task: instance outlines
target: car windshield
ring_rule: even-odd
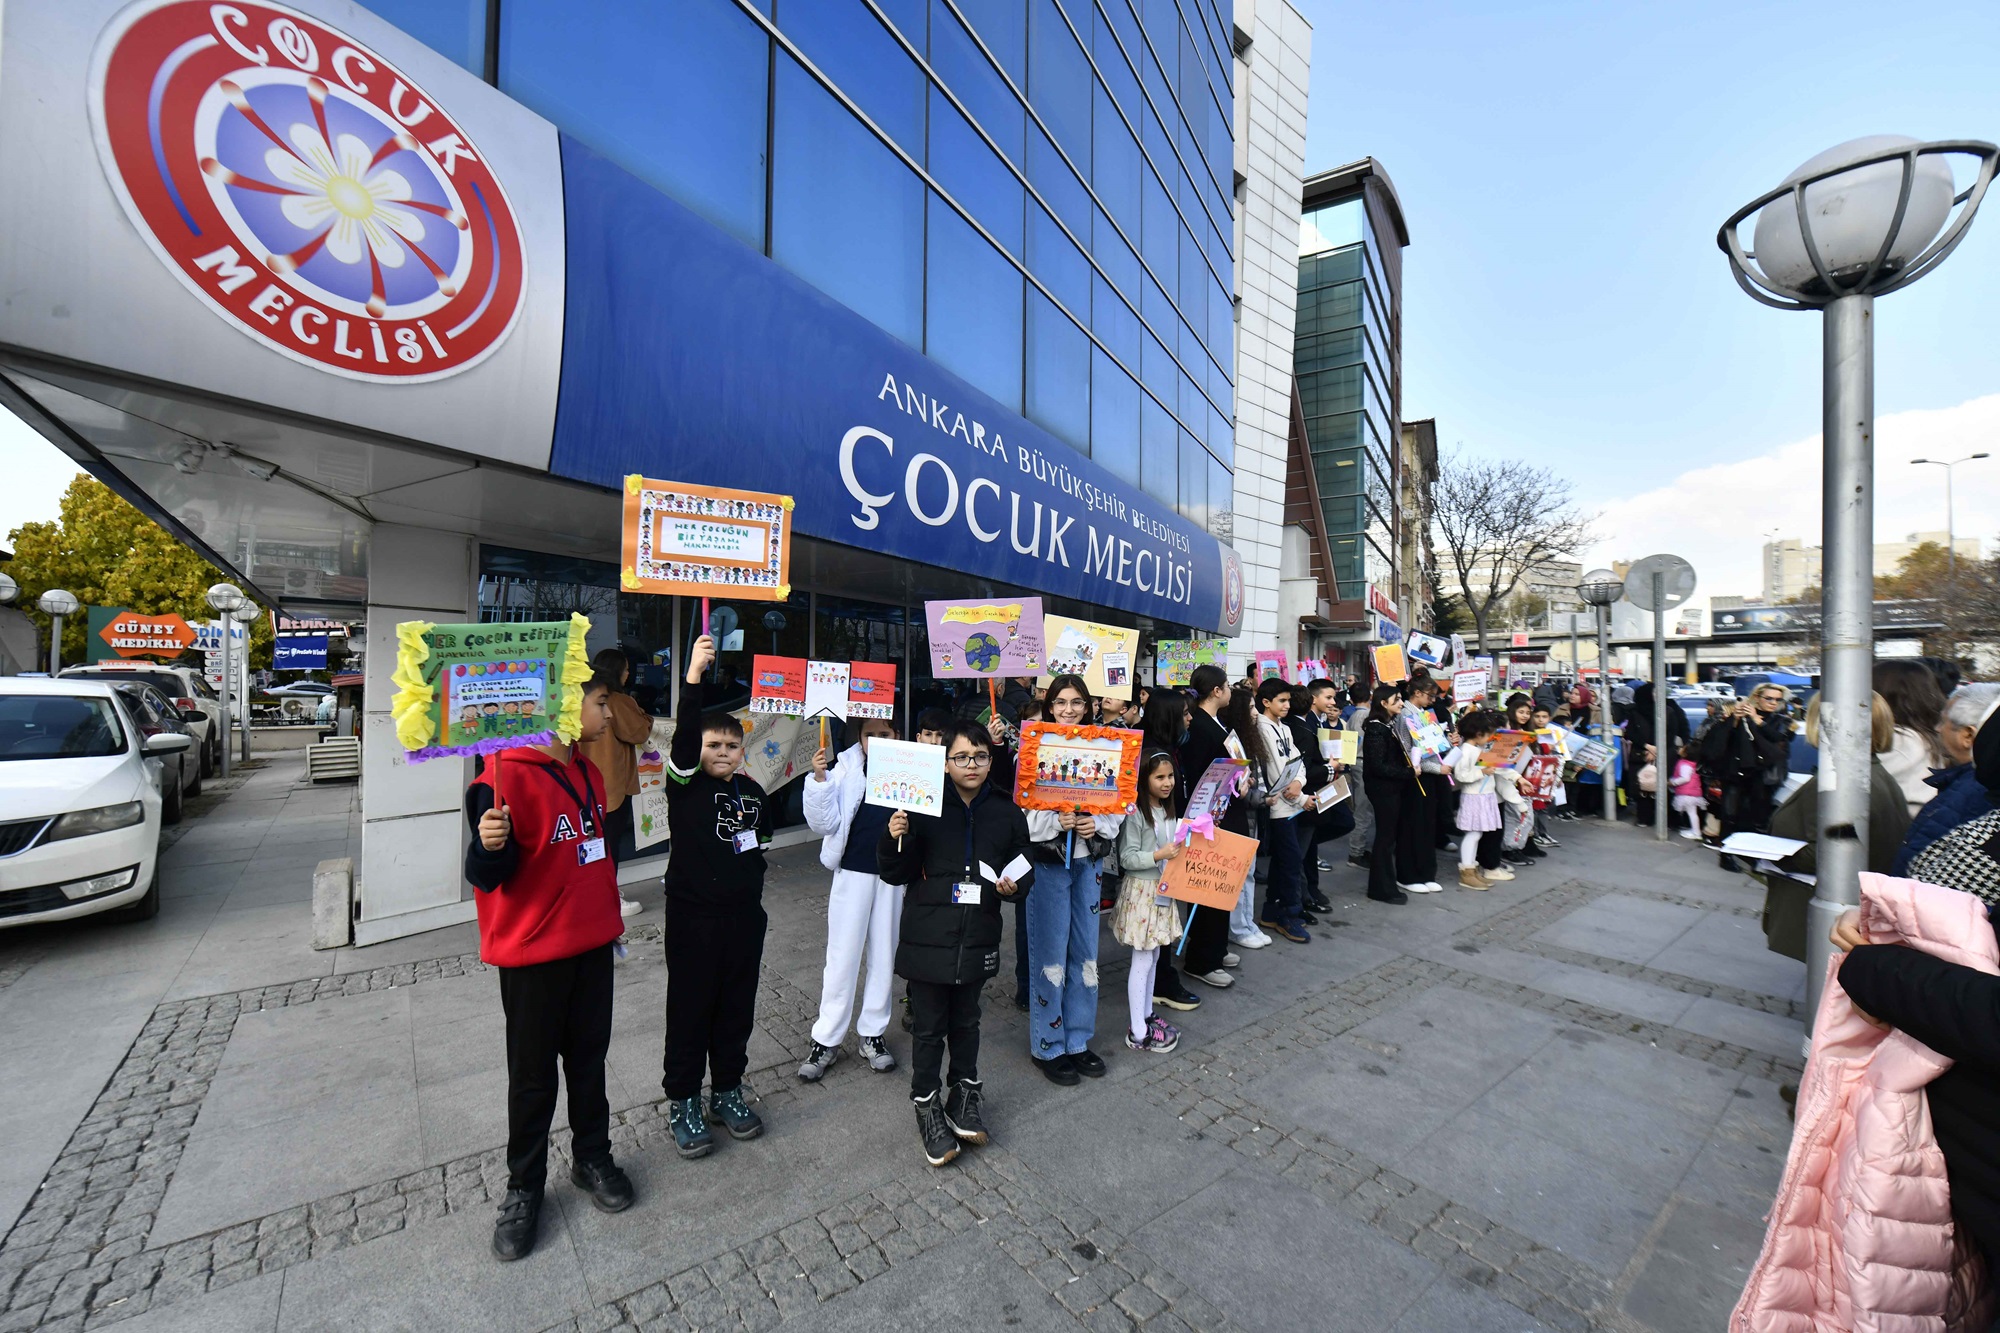
[[[80,757],[105,757],[125,751],[124,733],[111,700],[101,697],[22,694],[0,696],[0,761]]]

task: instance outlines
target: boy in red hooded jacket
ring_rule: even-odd
[[[633,1185],[611,1157],[605,1062],[611,1030],[613,945],[624,931],[614,865],[605,847],[604,781],[593,764],[567,742],[495,751],[466,793],[465,810],[475,833],[465,856],[465,876],[476,888],[481,960],[497,969],[506,1027],[508,1077],[508,1183],[491,1244],[503,1262],[525,1257],[534,1247],[546,1173],[549,1131],[556,1102],[558,1057],[562,1063],[573,1142],[571,1179],[604,1212],[620,1212],[633,1203]],[[609,681],[594,677],[585,687],[578,741],[592,741],[609,725]]]

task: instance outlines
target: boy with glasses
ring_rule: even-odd
[[[980,1111],[983,1086],[977,1073],[981,987],[998,970],[1002,899],[1011,899],[1026,889],[1032,872],[1010,867],[1031,846],[1025,816],[1006,796],[989,788],[993,749],[988,731],[977,722],[954,720],[945,730],[947,783],[939,815],[892,814],[876,849],[882,880],[905,888],[895,970],[908,981],[913,1036],[912,1099],[926,1160],[942,1167],[958,1155],[960,1142],[978,1145],[989,1141]],[[941,1099],[940,1069],[949,1045],[949,1094]]]

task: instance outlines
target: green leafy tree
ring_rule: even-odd
[[[83,606],[115,607],[148,614],[178,614],[190,622],[215,618],[204,597],[208,587],[228,577],[96,479],[80,472],[64,492],[55,521],[23,523],[8,535],[15,554],[6,571],[21,585],[20,606],[37,622],[46,641],[49,619],[34,605],[44,591],[60,587],[74,594]],[[61,655],[65,663],[82,662],[86,657],[87,618],[81,610],[65,622]],[[251,660],[253,667],[269,667],[274,637],[267,616],[251,624]]]

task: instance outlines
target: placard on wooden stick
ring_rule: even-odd
[[[1258,850],[1257,840],[1218,829],[1212,839],[1198,834],[1189,838],[1180,856],[1164,864],[1160,882],[1163,891],[1176,900],[1229,913],[1237,904]]]
[[[782,601],[790,598],[789,561],[794,501],[791,496],[649,479],[636,474],[625,477],[622,531],[621,586],[627,592]]]

